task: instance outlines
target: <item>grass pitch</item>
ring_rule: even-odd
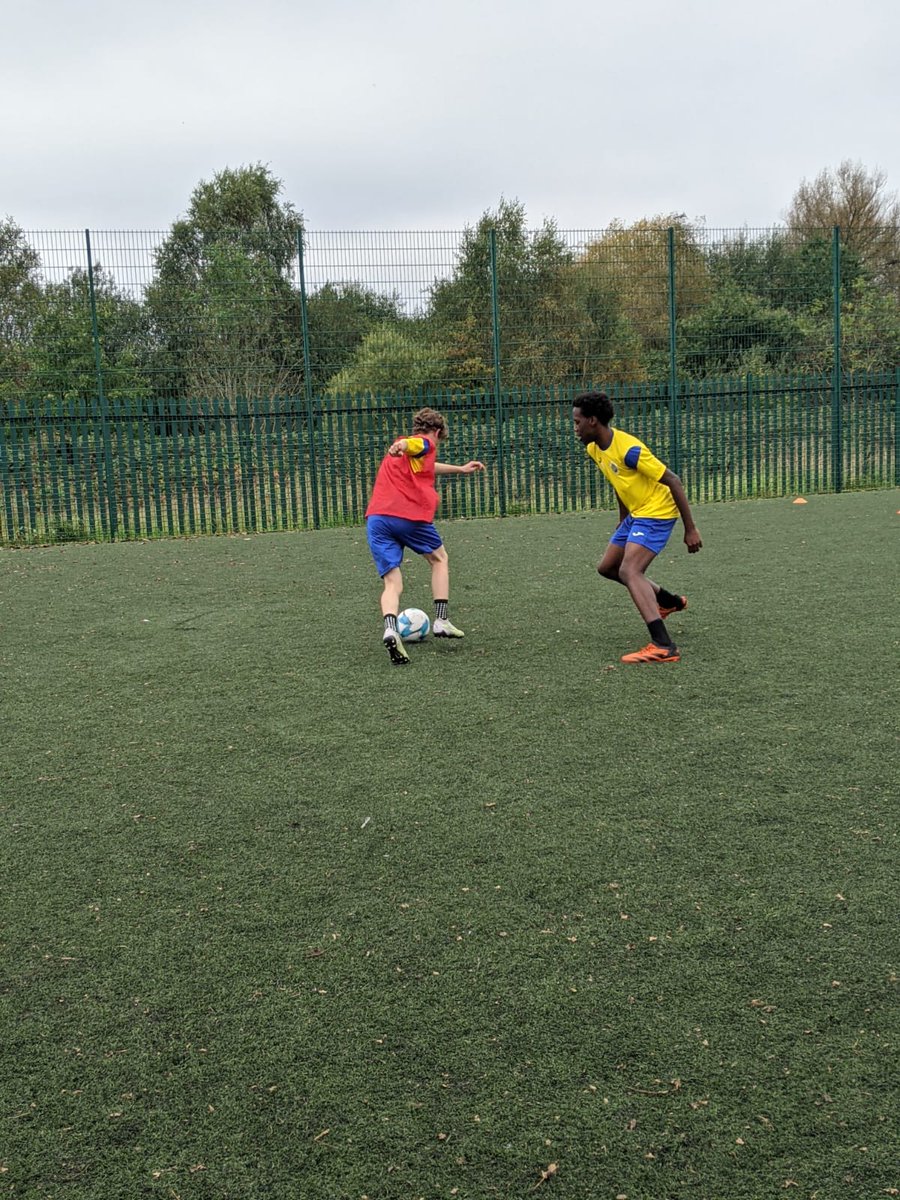
[[[896,787],[898,494],[884,492],[698,508],[704,552],[688,557],[676,535],[653,577],[690,597],[690,610],[669,620],[684,657],[678,666],[624,668],[618,657],[647,639],[627,594],[594,573],[613,521],[609,513],[444,524],[453,582],[452,619],[468,632],[464,643],[412,646],[410,667],[392,668],[380,643],[378,589],[361,530],[11,551],[0,557],[0,658],[3,692],[0,1194],[25,1197],[382,1200],[514,1197],[747,1200],[783,1194],[821,1199],[894,1195],[898,1174]],[[430,609],[426,564],[410,561],[404,603]]]

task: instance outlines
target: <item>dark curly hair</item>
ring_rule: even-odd
[[[614,415],[614,408],[607,395],[602,392],[587,392],[574,396],[573,406],[579,409],[585,417],[598,419],[603,425],[609,425]]]

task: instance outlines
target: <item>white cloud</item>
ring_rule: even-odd
[[[285,194],[315,228],[463,228],[505,196],[522,200],[534,224],[554,217],[561,228],[596,228],[672,210],[705,217],[711,227],[774,225],[780,220],[800,180],[848,157],[887,171],[889,188],[900,189],[900,145],[894,135],[900,88],[893,60],[900,27],[894,0],[866,0],[853,11],[830,0],[762,0],[751,9],[704,0],[619,6],[588,0],[433,0],[365,0],[262,0],[251,6],[231,0],[121,5],[102,0],[33,0],[6,17],[6,64],[0,84],[4,121],[0,207],[26,228],[166,228],[185,209],[194,186],[220,169],[262,160],[286,183]]]

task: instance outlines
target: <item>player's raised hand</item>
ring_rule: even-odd
[[[392,456],[401,456],[406,451],[407,443],[407,438],[401,438],[394,441],[388,449],[388,454]]]
[[[463,473],[472,473],[476,471],[485,470],[485,464],[478,460],[472,460],[460,466],[460,471]]]

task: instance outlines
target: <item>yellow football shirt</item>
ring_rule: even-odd
[[[632,516],[641,518],[668,519],[678,518],[678,510],[669,488],[658,481],[668,468],[637,438],[615,428],[611,443],[605,450],[592,441],[585,449],[612,485],[622,503]]]

